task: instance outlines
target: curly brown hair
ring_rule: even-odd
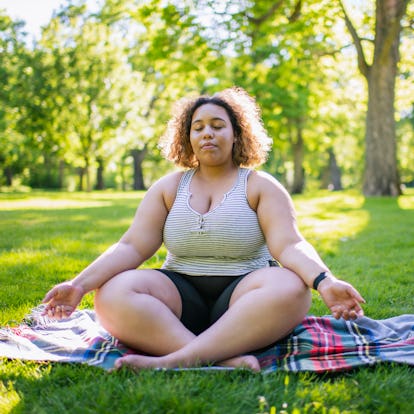
[[[265,162],[273,141],[268,135],[263,125],[260,109],[255,100],[243,89],[239,87],[231,87],[211,96],[205,95],[193,98],[185,98],[178,101],[174,107],[172,117],[168,123],[165,134],[161,137],[160,146],[165,157],[181,167],[194,168],[198,166],[198,161],[193,152],[190,141],[190,131],[193,114],[201,105],[212,104],[223,107],[226,111],[232,124],[235,140],[233,151],[233,161],[236,166],[252,167],[261,165]]]

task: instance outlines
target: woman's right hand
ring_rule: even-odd
[[[55,319],[61,319],[68,318],[73,312],[79,304],[85,293],[81,287],[73,285],[72,282],[64,282],[53,287],[46,295],[42,301],[42,303],[47,303],[43,314]]]

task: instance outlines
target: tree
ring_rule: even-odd
[[[395,96],[395,81],[398,69],[400,36],[402,26],[401,22],[405,14],[409,0],[376,0],[375,27],[371,64],[367,58],[367,52],[363,45],[364,40],[358,33],[342,2],[340,2],[346,25],[352,37],[357,52],[358,66],[359,70],[366,80],[368,87],[368,104],[366,116],[365,149],[365,166],[363,191],[366,196],[396,196],[401,194],[400,180],[397,163],[396,127],[394,102]]]
[[[26,147],[26,138],[16,130],[16,125],[19,120],[19,113],[18,109],[25,100],[20,85],[21,80],[19,74],[24,68],[28,52],[25,46],[24,40],[24,36],[22,32],[23,22],[15,22],[0,10],[0,120],[0,169],[5,181],[0,179],[0,185],[3,181],[6,185],[11,186],[16,175],[22,172],[28,159],[29,153]]]
[[[78,6],[70,5],[60,11],[44,31],[39,47],[53,57],[55,66],[59,66],[60,75],[59,82],[55,86],[56,93],[64,104],[57,117],[57,123],[70,142],[65,155],[66,160],[78,169],[79,177],[79,189],[93,189],[92,169],[96,167],[97,173],[96,188],[102,189],[104,185],[103,178],[106,163],[116,152],[116,148],[122,143],[122,138],[137,122],[145,95],[142,91],[141,76],[133,71],[128,61],[127,48],[127,40],[114,31],[111,26],[104,23],[97,16],[90,13],[83,3]]]
[[[400,169],[402,180],[402,182],[411,186],[414,186],[414,101],[413,103],[410,112],[405,115],[398,123],[400,135],[399,138],[400,162]]]
[[[292,171],[292,178],[286,181],[291,193],[301,193],[305,186],[305,156],[309,147],[309,140],[317,141],[322,145],[312,145],[319,152],[327,150],[328,145],[323,145],[324,134],[313,134],[309,127],[313,122],[311,114],[318,113],[318,107],[324,100],[318,96],[324,91],[326,100],[328,92],[324,85],[326,81],[321,70],[320,59],[326,53],[330,53],[329,36],[323,33],[325,28],[332,20],[328,2],[295,0],[270,2],[262,0],[251,2],[228,1],[219,8],[215,7],[215,3],[208,0],[199,0],[200,6],[208,6],[213,10],[216,17],[214,28],[220,24],[228,35],[207,32],[220,49],[236,55],[232,60],[232,81],[245,88],[257,98],[263,111],[263,117],[270,133],[276,137],[274,147],[275,151],[266,167],[280,171],[280,158],[285,158],[283,164]],[[277,168],[272,168],[271,163]]]
[[[134,72],[142,74],[142,88],[140,98],[142,108],[133,129],[135,133],[129,135],[130,139],[126,146],[129,155],[133,158],[134,176],[134,189],[144,189],[143,164],[151,158],[160,166],[161,162],[157,148],[158,138],[162,132],[169,117],[172,103],[187,94],[203,92],[207,80],[217,74],[221,68],[221,58],[207,43],[200,33],[200,27],[186,5],[180,2],[151,0],[144,2],[133,0],[106,0],[100,13],[100,18],[115,30],[123,34],[129,41],[127,52],[129,62]]]

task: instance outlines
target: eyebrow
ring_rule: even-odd
[[[223,119],[219,117],[214,117],[216,118],[212,118],[208,121],[221,121],[225,123],[226,123],[226,120]],[[201,119],[197,119],[192,122],[192,125],[198,122],[203,122],[203,120]]]

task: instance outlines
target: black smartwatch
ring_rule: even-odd
[[[323,271],[314,279],[313,284],[313,289],[316,290],[321,282],[322,281],[328,277],[327,272],[325,271]]]

